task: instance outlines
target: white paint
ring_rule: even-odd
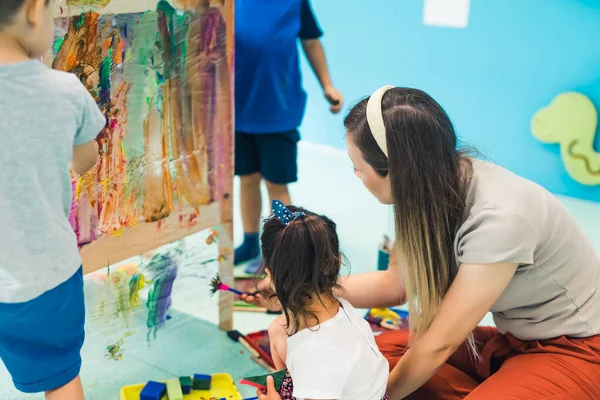
[[[424,23],[428,25],[457,28],[466,28],[468,24],[470,7],[470,0],[424,0]]]

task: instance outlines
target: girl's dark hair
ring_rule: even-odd
[[[318,323],[318,318],[306,308],[316,298],[323,303],[323,298],[333,297],[333,290],[339,287],[338,278],[342,261],[336,229],[336,224],[325,216],[314,213],[299,207],[289,206],[291,213],[302,211],[305,215],[297,218],[286,225],[274,216],[265,221],[261,239],[263,256],[266,267],[270,272],[273,285],[289,326],[291,321],[295,322],[293,326],[297,327],[299,321],[306,322],[312,318]]]
[[[11,24],[15,14],[19,11],[24,4],[25,0],[0,0],[0,31],[2,31],[7,25]],[[46,6],[50,0],[45,0]]]
[[[361,152],[364,159],[382,178],[389,175],[394,206],[397,248],[399,252],[411,318],[410,327],[413,334],[419,335],[428,329],[438,306],[456,275],[458,267],[454,254],[454,241],[465,211],[465,198],[472,167],[466,152],[457,149],[457,138],[452,122],[442,107],[432,98],[421,90],[397,87],[386,92],[382,99],[382,108],[389,159],[382,151],[373,137],[366,118],[367,99],[362,100],[349,112],[344,122],[349,137]]]

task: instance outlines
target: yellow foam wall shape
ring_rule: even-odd
[[[533,136],[538,140],[544,143],[560,145],[562,159],[567,171],[572,178],[583,185],[600,185],[600,153],[593,149],[598,117],[597,111],[590,99],[581,93],[573,92],[568,92],[557,95],[548,106],[538,111],[532,118],[531,129]]]

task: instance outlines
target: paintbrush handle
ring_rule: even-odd
[[[250,293],[248,292],[242,292],[232,288],[229,288],[228,290],[233,293],[240,296],[244,294],[248,295],[249,296],[255,296],[259,293],[258,291]]]

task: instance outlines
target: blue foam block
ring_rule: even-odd
[[[166,393],[166,384],[159,382],[149,381],[142,390],[140,394],[140,400],[161,400]]]
[[[194,374],[193,381],[193,389],[196,390],[206,390],[204,391],[210,390],[211,386],[212,378],[212,376],[208,375],[198,374]]]

